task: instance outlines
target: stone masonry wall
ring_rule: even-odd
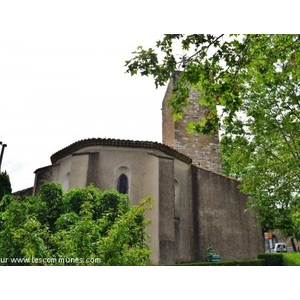
[[[190,122],[197,122],[203,120],[208,108],[199,104],[200,93],[193,90],[190,93],[190,98],[191,104],[185,108],[183,118],[174,123],[173,119],[171,115],[172,109],[168,106],[167,102],[171,95],[172,88],[176,79],[180,73],[176,72],[170,81],[163,102],[162,110],[163,118],[163,143],[192,158],[194,165],[217,173],[221,173],[221,162],[219,140],[218,133],[209,136],[201,134],[188,132],[187,127]]]
[[[259,253],[264,252],[264,240],[260,226],[255,226],[256,220],[254,211],[246,211],[246,203],[248,199],[246,195],[240,193],[238,189],[239,182],[219,174],[217,174],[192,166],[193,180],[193,200],[194,240],[194,260],[203,260],[207,247],[213,247],[221,256],[221,260],[232,260],[255,259]]]
[[[33,196],[37,196],[41,187],[43,183],[48,182],[56,182],[55,178],[56,179],[59,168],[59,165],[53,165],[45,167],[36,170],[35,173],[35,181],[33,191]]]
[[[172,109],[168,104],[168,100],[172,95],[173,80],[171,80],[168,86],[163,100],[162,107],[162,132],[163,144],[164,144],[170,147],[174,148],[175,132],[175,125],[172,114]]]

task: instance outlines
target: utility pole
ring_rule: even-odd
[[[1,173],[1,168],[3,156],[5,147],[7,147],[7,145],[6,144],[2,144],[1,140],[0,142],[0,146],[1,144],[2,146],[0,157],[0,175]]]

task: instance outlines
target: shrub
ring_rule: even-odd
[[[205,256],[204,259],[206,262],[210,262],[212,261],[212,257],[215,255],[219,255],[212,247],[208,247],[206,250]]]
[[[279,253],[261,253],[258,255],[258,259],[264,259],[265,261],[265,265],[268,266],[282,266],[283,264],[283,254]]]
[[[49,227],[52,229],[54,228],[54,224],[58,217],[62,214],[63,210],[63,200],[62,202],[63,192],[62,188],[59,184],[52,182],[45,182],[41,187],[39,193],[39,200],[46,205],[47,209],[45,213]],[[34,196],[33,200],[34,202],[35,198]]]
[[[131,206],[128,197],[115,191],[102,191],[92,186],[80,189],[74,189],[64,194],[60,186],[54,183],[47,183],[42,186],[38,197],[26,197],[21,200],[7,194],[0,203],[2,208],[0,212],[0,258],[7,258],[1,261],[0,265],[142,265],[148,265],[150,256],[150,250],[146,240],[151,237],[144,231],[149,222],[145,217],[145,212],[151,208],[152,197],[141,200],[139,205]]]
[[[252,260],[243,260],[231,261],[211,262],[200,262],[182,263],[175,265],[177,266],[264,266],[265,264],[265,260],[263,259],[256,259]]]

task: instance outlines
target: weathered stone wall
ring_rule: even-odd
[[[172,114],[172,108],[168,105],[168,101],[172,95],[172,90],[175,78],[171,79],[170,83],[168,85],[162,104],[162,140],[163,144],[164,144],[173,148],[174,148],[175,138],[175,125]]]
[[[30,188],[25,189],[17,191],[17,192],[12,193],[13,196],[20,197],[22,198],[28,196],[32,196],[33,194],[34,187],[30,187]]]
[[[177,160],[174,160],[174,174],[175,206],[174,217],[176,249],[176,259],[173,261],[180,262],[184,262],[191,261],[191,242],[193,239],[192,205],[191,207],[192,202],[191,175],[191,166]]]
[[[33,190],[33,195],[36,196],[38,195],[41,185],[46,182],[57,182],[56,177],[57,179],[57,174],[59,170],[59,165],[52,165],[50,166],[44,167],[39,169],[35,171],[35,182]]]
[[[87,178],[86,185],[94,184],[96,186],[100,186],[100,174],[99,163],[100,157],[99,152],[92,152],[94,153],[89,153],[89,157],[87,174]]]
[[[159,201],[158,205],[159,213],[159,246],[160,258],[159,262],[163,264],[173,263],[176,257],[175,232],[174,222],[175,206],[174,175],[174,159],[163,158],[159,158]]]
[[[188,124],[192,122],[198,122],[204,119],[205,114],[208,112],[208,108],[199,104],[199,100],[202,95],[198,92],[191,90],[189,97],[191,103],[184,110],[184,114],[182,118],[174,123],[172,116],[171,117],[172,110],[168,105],[168,100],[171,96],[172,89],[176,80],[181,73],[176,72],[170,81],[162,104],[163,126],[163,143],[177,150],[193,159],[193,164],[217,173],[221,173],[221,162],[219,140],[218,133],[214,133],[213,135],[206,135],[187,132]]]
[[[264,252],[264,241],[261,229],[254,226],[256,221],[254,212],[246,211],[247,196],[240,193],[237,187],[239,183],[235,180],[192,166],[193,176],[193,209],[194,231],[194,252],[193,254],[194,260],[203,260],[205,255],[206,249],[210,246],[214,248],[221,256],[221,260],[256,259],[258,253]]]

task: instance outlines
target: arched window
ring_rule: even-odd
[[[127,194],[128,192],[128,178],[125,174],[121,174],[118,179],[118,186],[117,188],[119,193]]]

